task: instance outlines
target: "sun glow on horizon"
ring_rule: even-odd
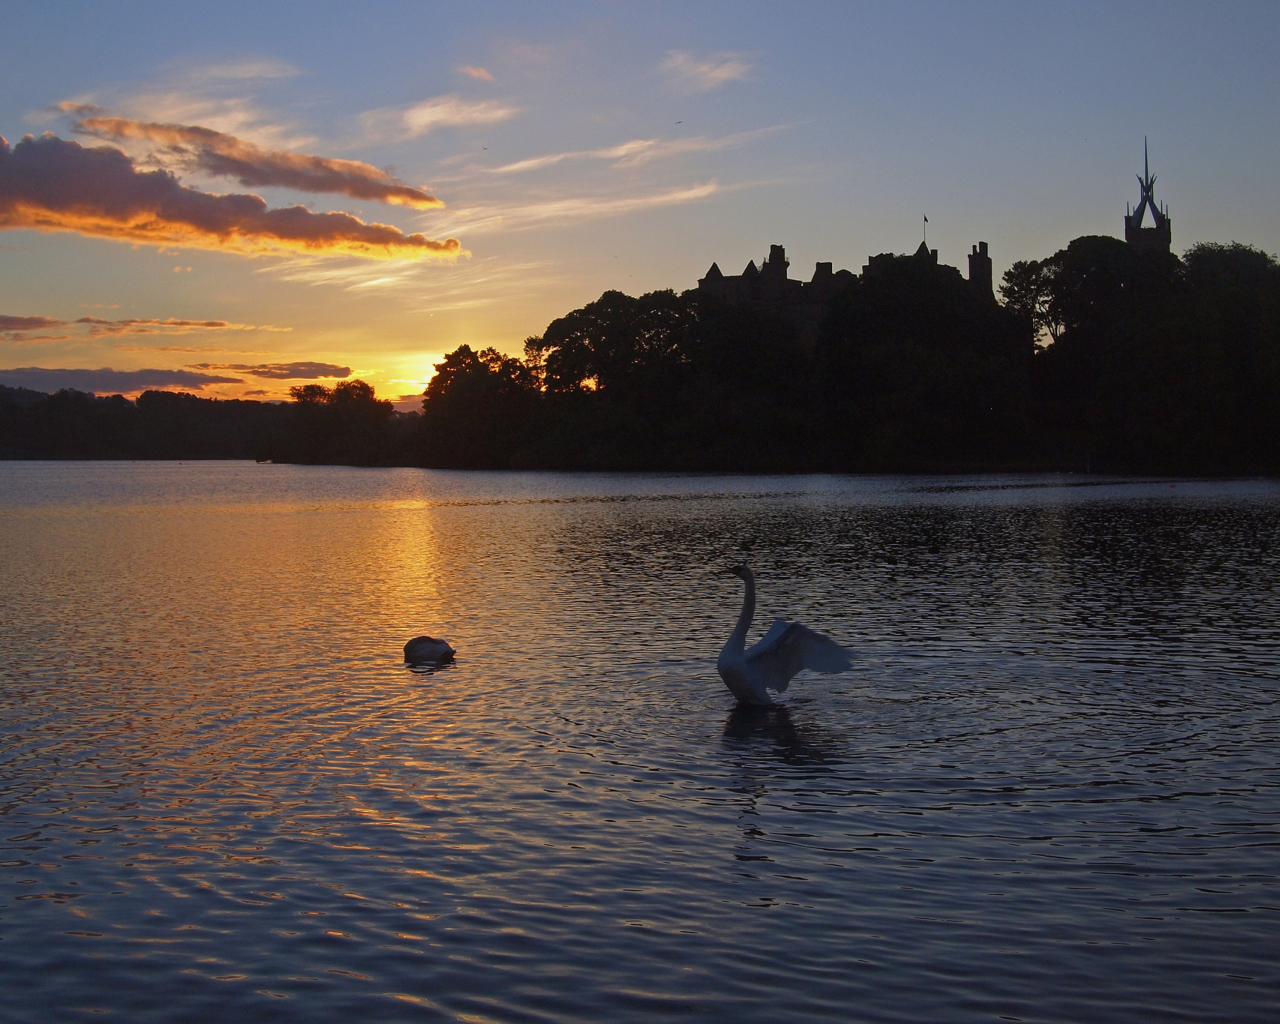
[[[524,339],[611,289],[633,294],[693,288],[712,261],[740,268],[774,243],[785,244],[798,273],[827,260],[856,271],[874,253],[915,250],[922,208],[930,210],[929,241],[945,264],[961,267],[974,240],[990,241],[995,280],[1016,261],[1044,259],[1081,234],[1119,234],[1142,134],[1148,133],[1179,218],[1175,246],[1233,240],[1280,250],[1280,220],[1273,181],[1239,175],[1224,154],[1247,153],[1258,167],[1280,162],[1280,140],[1255,131],[1275,103],[1269,50],[1280,14],[1260,6],[1213,16],[1189,8],[1160,21],[1119,9],[1104,26],[1051,8],[976,13],[937,4],[925,24],[892,9],[759,9],[732,23],[699,8],[675,18],[623,8],[605,23],[572,6],[514,18],[500,32],[480,13],[460,10],[444,29],[428,8],[343,25],[349,60],[333,61],[334,31],[289,32],[290,6],[265,16],[251,50],[235,21],[196,11],[166,21],[137,8],[67,20],[55,30],[65,45],[19,47],[7,58],[16,87],[0,105],[0,343],[1,380],[139,394],[130,377],[207,396],[288,400],[286,379],[211,367],[325,363],[363,373],[378,395],[403,405],[459,344],[520,356]],[[56,19],[38,6],[16,6],[5,24],[14,39],[49,39]],[[1180,68],[1192,63],[1213,83],[1188,109]],[[1230,72],[1204,53],[1208,37],[1233,54]],[[1138,33],[1151,44],[1137,52],[1123,42]],[[1053,60],[1031,60],[1049,39]]]

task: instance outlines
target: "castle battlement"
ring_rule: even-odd
[[[832,263],[816,263],[813,279],[809,282],[788,278],[789,262],[786,258],[784,246],[775,244],[770,247],[769,256],[757,267],[754,261],[749,262],[741,275],[729,276],[723,274],[715,262],[698,284],[700,292],[716,296],[730,303],[755,302],[781,306],[825,305],[837,290],[855,278],[847,269],[832,273]]]
[[[809,307],[822,312],[833,296],[856,282],[859,276],[846,269],[833,271],[831,262],[818,262],[809,282],[788,278],[789,263],[783,245],[773,244],[769,256],[758,266],[751,260],[740,275],[726,276],[714,262],[704,277],[698,281],[699,292],[720,298],[728,303],[754,302],[777,307],[798,308]],[[976,292],[994,300],[992,263],[986,241],[974,245],[969,257],[969,283]],[[870,279],[900,259],[920,261],[934,267],[938,266],[938,251],[923,243],[910,257],[884,253],[870,257],[862,269],[862,279]]]

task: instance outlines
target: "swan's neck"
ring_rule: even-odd
[[[738,621],[727,645],[739,651],[744,650],[746,637],[753,619],[755,607],[755,594],[754,577],[750,570],[746,568],[744,577],[745,587],[745,593],[743,605]]]

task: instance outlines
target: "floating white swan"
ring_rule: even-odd
[[[416,665],[435,664],[443,664],[452,661],[456,652],[445,640],[423,635],[414,638],[407,642],[404,648],[404,658],[406,662]]]
[[[728,571],[744,580],[746,589],[743,607],[737,624],[717,659],[717,670],[731,693],[743,704],[770,706],[774,703],[765,690],[770,687],[780,693],[786,690],[791,679],[803,669],[826,673],[842,672],[852,667],[849,652],[827,637],[810,630],[802,624],[781,619],[775,620],[763,638],[747,651],[744,643],[755,611],[755,586],[752,571],[744,563]]]

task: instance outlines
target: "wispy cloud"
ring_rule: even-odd
[[[267,273],[282,280],[316,286],[325,285],[352,291],[389,288],[420,279],[421,263],[373,263],[362,260],[320,259],[296,257],[259,268],[257,273]]]
[[[443,267],[418,264],[392,265],[395,274],[378,275],[383,266],[351,261],[325,261],[297,259],[262,267],[257,272],[295,283],[334,287],[356,292],[376,289],[394,295],[408,310],[427,314],[472,309],[536,298],[562,279],[551,269],[555,264],[538,261],[508,262],[497,256],[489,256]]]
[[[74,323],[89,325],[87,337],[122,335],[162,334],[182,334],[209,331],[250,331],[289,332],[293,328],[233,323],[220,320],[192,320],[173,318],[158,319],[152,318],[132,318],[114,321],[97,317],[86,316],[77,319]]]
[[[73,131],[112,141],[143,140],[160,145],[160,161],[169,165],[235,179],[243,186],[276,186],[321,193],[336,193],[419,209],[439,208],[443,203],[425,190],[404,184],[385,171],[361,162],[264,149],[231,135],[200,126],[146,122],[117,117],[89,116],[75,122]]]
[[[636,195],[592,197],[577,196],[518,204],[483,206],[455,209],[450,216],[451,230],[463,228],[473,233],[501,230],[518,230],[551,223],[580,221],[621,215],[645,209],[686,203],[704,199],[723,190],[715,180],[707,183]]]
[[[745,79],[753,68],[744,54],[725,52],[699,58],[688,52],[672,50],[667,55],[659,69],[672,84],[684,90],[698,92],[719,88],[732,81]]]
[[[360,119],[367,136],[372,139],[398,141],[417,138],[441,127],[491,124],[506,120],[518,113],[520,109],[497,101],[468,101],[450,94],[408,105],[379,108],[360,115]]]
[[[32,342],[47,343],[71,340],[72,335],[50,335],[16,331],[4,332],[0,331],[0,336],[8,341],[16,343],[28,343]]]
[[[16,316],[0,314],[0,331],[22,331],[46,329],[65,325],[65,321],[43,316]]]
[[[317,141],[314,136],[300,133],[295,126],[280,122],[259,107],[251,96],[226,95],[217,81],[202,81],[195,84],[184,82],[182,86],[125,95],[113,102],[114,107],[141,121],[169,124],[198,124],[206,128],[228,134],[266,148],[293,150],[313,145]],[[110,110],[91,95],[63,101],[55,106],[55,111],[72,118],[107,116]],[[38,118],[40,123],[46,123],[45,115]]]
[[[31,332],[66,326],[66,322],[58,319],[42,316],[17,316],[0,314],[0,336],[9,342],[20,343],[35,341],[48,342],[70,340],[70,335],[58,335],[36,334]]]
[[[206,80],[223,80],[240,81],[260,79],[284,79],[298,76],[302,73],[296,66],[273,57],[247,57],[235,60],[194,65],[182,69],[183,77],[193,81]]]
[[[548,287],[563,279],[553,271],[548,273],[553,264],[534,261],[506,262],[496,256],[451,268],[447,274],[434,275],[413,293],[410,306],[414,311],[431,314],[450,311],[465,310],[532,298],[545,292]]]
[[[76,335],[37,335],[29,332],[60,327],[74,329],[80,326],[87,329],[78,337],[91,339],[128,335],[177,335],[195,333],[227,331],[284,333],[292,331],[293,327],[282,327],[236,323],[220,320],[201,320],[170,318],[132,318],[112,320],[94,316],[84,316],[71,321],[42,316],[27,317],[0,315],[0,335],[11,341],[56,341],[71,340]]]
[[[461,66],[458,70],[463,74],[478,80],[493,81],[494,77],[491,73],[482,67],[470,66]]]
[[[259,378],[284,380],[334,378],[348,378],[351,374],[351,367],[319,362],[293,362],[289,363],[255,364],[214,364],[210,363],[188,364],[188,368],[198,370],[235,371]]]
[[[491,169],[490,174],[515,174],[528,172],[568,161],[591,160],[612,161],[615,168],[635,167],[652,161],[695,152],[710,152],[739,147],[759,138],[785,129],[788,125],[777,125],[715,138],[700,136],[681,139],[639,139],[600,149],[563,152],[526,159]]]
[[[169,244],[254,255],[283,251],[386,259],[455,258],[462,250],[457,238],[438,241],[417,233],[407,235],[395,226],[365,222],[346,213],[315,213],[301,206],[270,209],[262,198],[251,194],[217,195],[182,186],[168,171],[140,171],[123,152],[110,148],[87,148],[49,134],[38,139],[28,136],[12,148],[0,137],[0,228],[33,228],[155,244]]]
[[[118,352],[140,353],[144,352],[155,353],[200,354],[224,354],[228,353],[249,354],[259,354],[259,350],[237,349],[218,347],[165,346],[116,344],[113,349]]]
[[[200,390],[209,385],[244,383],[241,378],[227,377],[185,370],[147,369],[120,371],[109,368],[82,369],[22,367],[9,369],[0,369],[0,383],[28,388],[39,391],[52,392],[65,388],[101,394],[123,393],[128,394],[151,388],[165,388],[176,387]]]
[[[73,117],[107,116],[107,106],[139,121],[200,126],[240,138],[262,147],[281,150],[305,149],[317,140],[299,131],[295,125],[281,122],[278,114],[264,110],[253,96],[258,87],[300,75],[302,71],[287,62],[270,57],[247,57],[238,59],[202,63],[179,59],[167,63],[143,85],[80,94],[56,106],[54,110]],[[49,110],[28,114],[28,119],[47,128]]]

